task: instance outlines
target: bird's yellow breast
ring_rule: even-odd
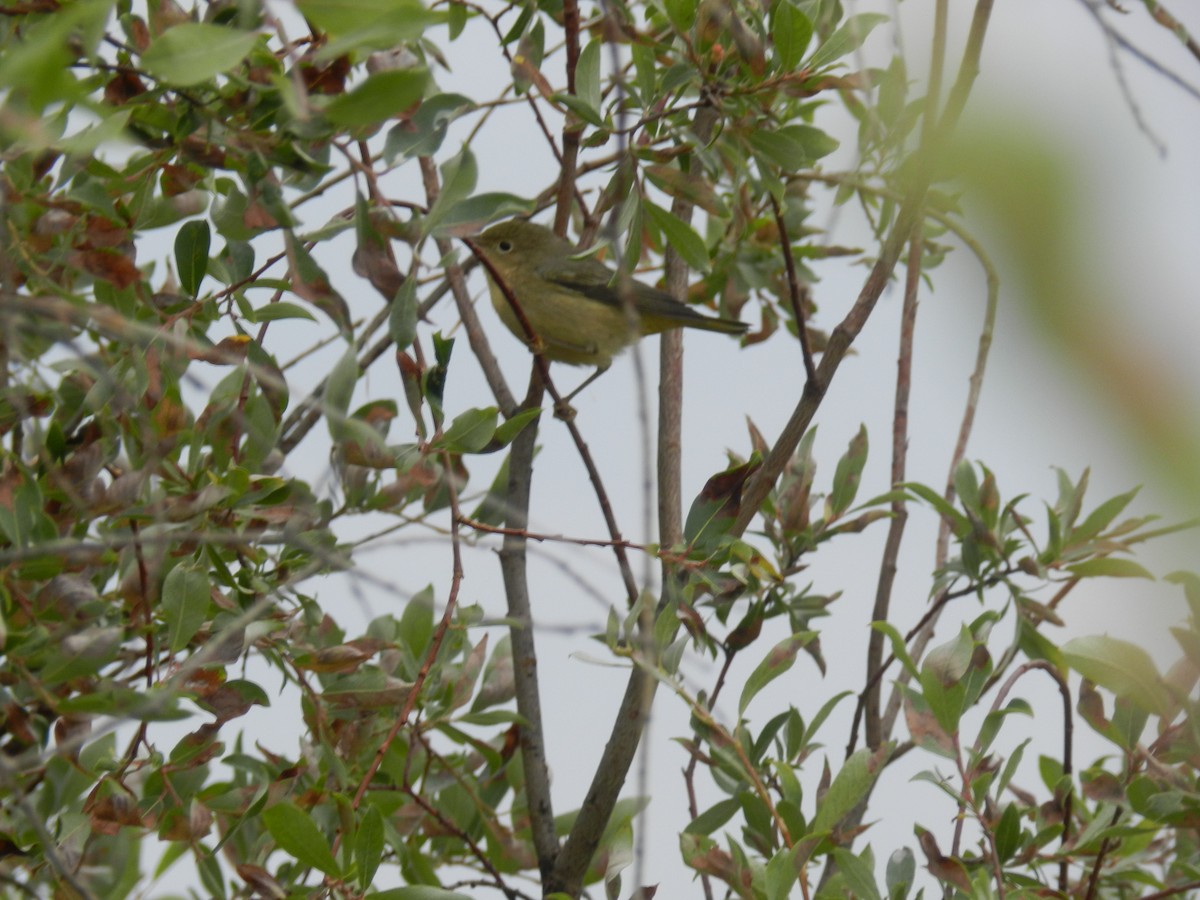
[[[547,289],[537,291],[535,296],[529,296],[528,292],[517,294],[517,299],[529,323],[545,345],[545,357],[550,360],[575,365],[590,365],[606,369],[613,357],[641,336],[637,325],[630,322],[623,310],[590,299],[574,292],[547,283]],[[493,305],[502,322],[516,335],[525,341],[526,334],[505,295],[489,276],[489,290]]]

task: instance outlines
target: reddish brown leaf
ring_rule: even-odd
[[[107,103],[114,106],[122,106],[130,100],[146,92],[146,85],[135,72],[122,68],[106,85],[104,91],[104,98]]]
[[[271,876],[267,870],[260,866],[244,863],[236,866],[237,875],[242,878],[249,887],[268,900],[284,900],[288,895],[286,890]]]
[[[299,67],[299,72],[306,88],[311,94],[337,95],[345,92],[346,80],[350,70],[350,58],[344,55],[326,63],[317,62],[309,58],[302,60]]]
[[[122,289],[132,286],[141,280],[141,273],[131,257],[113,251],[96,249],[72,252],[69,258],[72,264]]]

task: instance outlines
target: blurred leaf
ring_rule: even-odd
[[[406,350],[415,340],[418,317],[418,309],[415,278],[405,278],[391,304],[388,321],[389,334],[397,351]]]
[[[772,38],[780,69],[791,71],[796,69],[813,35],[813,25],[807,16],[789,0],[779,0],[775,6],[772,18]]]
[[[848,17],[842,25],[826,40],[818,47],[808,62],[808,68],[815,70],[823,67],[858,49],[864,42],[875,27],[889,20],[887,15],[875,13],[863,13]]]
[[[141,56],[141,66],[152,75],[173,85],[187,87],[199,84],[235,67],[246,57],[259,41],[258,34],[215,25],[189,22],[175,26],[156,38]]]
[[[412,885],[404,887],[388,889],[369,894],[371,900],[474,900],[470,896],[457,892],[438,887],[427,885]]]
[[[691,268],[700,272],[708,272],[710,260],[707,247],[704,242],[691,226],[673,214],[647,201],[642,205],[650,219],[663,233],[668,243]]]
[[[759,129],[751,131],[748,137],[751,147],[765,159],[787,172],[798,171],[808,168],[816,161],[837,149],[839,142],[821,130],[808,125],[788,125],[775,130]]]
[[[465,199],[445,211],[439,218],[435,233],[462,236],[475,233],[488,223],[501,218],[512,216],[526,216],[535,211],[536,205],[533,201],[508,193],[493,192],[476,194]]]
[[[389,51],[408,42],[418,40],[429,26],[445,21],[447,17],[444,12],[431,10],[417,0],[316,0],[298,0],[297,5],[306,17],[332,36],[316,54],[317,61],[326,61],[363,50]]]
[[[302,319],[315,322],[316,318],[307,310],[298,305],[284,301],[279,301],[265,305],[254,310],[253,321],[259,323],[290,319]]]
[[[431,156],[441,147],[450,123],[465,113],[475,108],[475,103],[470,98],[460,94],[433,94],[424,100],[414,115],[392,127],[388,132],[383,153],[385,160],[392,164],[400,155],[411,157]]]
[[[349,93],[334,98],[324,109],[326,117],[335,124],[352,128],[372,125],[395,117],[408,110],[419,102],[429,81],[429,72],[422,68],[383,71],[373,75]]]
[[[411,597],[405,605],[400,621],[398,634],[408,648],[414,661],[420,660],[424,656],[433,632],[434,625],[433,614],[433,604],[434,596],[432,586],[428,586]]]
[[[835,847],[833,851],[833,857],[843,878],[855,897],[864,900],[882,900],[882,896],[877,887],[872,869],[858,856],[847,850]]]
[[[474,191],[478,174],[477,164],[473,155],[468,147],[464,145],[460,152],[441,166],[441,189],[436,200],[422,224],[422,234],[427,235],[435,232],[449,212]]]
[[[1154,579],[1153,574],[1139,564],[1131,560],[1111,557],[1102,557],[1068,565],[1067,570],[1079,577],[1113,577]]]
[[[351,344],[329,373],[323,396],[323,406],[331,435],[336,442],[345,439],[349,433],[347,429],[347,415],[359,374],[356,348]]]
[[[506,454],[503,462],[497,472],[484,498],[470,515],[471,518],[486,525],[500,527],[505,524],[507,515],[507,503],[509,472],[509,458]]]
[[[289,232],[286,236],[286,245],[293,291],[325,313],[343,331],[349,331],[351,324],[351,318],[348,305],[342,296],[333,288],[327,275],[295,235]]]
[[[911,848],[903,847],[893,852],[889,857],[886,867],[885,880],[890,900],[901,900],[906,897],[914,882],[915,876],[915,858]]]
[[[382,815],[377,807],[371,805],[360,818],[354,849],[357,867],[358,883],[365,890],[372,885],[377,870],[382,859],[385,844],[384,823]]]
[[[1106,636],[1089,636],[1070,640],[1062,646],[1063,657],[1071,667],[1093,682],[1106,688],[1119,697],[1127,698],[1149,713],[1158,714],[1170,707],[1170,700],[1155,665],[1145,650],[1130,642]]]

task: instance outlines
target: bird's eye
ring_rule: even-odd
[[[513,249],[513,245],[511,241],[505,240],[501,240],[497,245],[498,250],[503,253],[508,253]]]

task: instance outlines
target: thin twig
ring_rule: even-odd
[[[807,332],[807,319],[804,308],[804,291],[800,283],[796,270],[793,252],[782,211],[775,196],[771,193],[770,201],[779,234],[780,244],[785,264],[789,290],[788,294],[797,328],[797,332],[807,379],[812,381],[816,376],[816,368]]]
[[[656,552],[652,546],[625,540],[619,541],[597,538],[575,538],[562,535],[552,535],[492,525],[463,516],[459,518],[463,525],[482,532],[503,535],[514,535],[538,542],[556,542],[587,546],[611,547],[619,543],[623,548],[638,550],[652,555]]]

